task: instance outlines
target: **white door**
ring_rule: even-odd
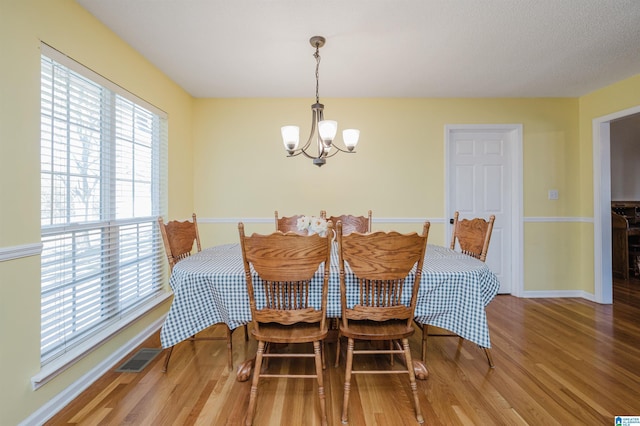
[[[512,276],[513,252],[511,231],[512,227],[512,172],[511,155],[513,130],[467,126],[463,128],[451,128],[448,134],[448,204],[447,219],[452,218],[455,211],[459,211],[460,219],[480,217],[487,219],[492,213],[496,217],[488,251],[486,262],[489,267],[498,277],[501,285],[498,293],[512,293]],[[452,227],[449,223],[447,243],[450,243]]]

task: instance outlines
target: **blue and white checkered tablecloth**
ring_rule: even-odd
[[[170,284],[174,293],[174,299],[161,331],[161,343],[164,348],[172,346],[209,327],[214,324],[223,322],[233,329],[251,321],[251,315],[240,246],[239,244],[227,244],[206,249],[175,264],[170,280]],[[417,321],[447,329],[483,347],[490,347],[489,331],[486,318],[485,307],[495,296],[499,288],[499,280],[483,262],[440,246],[428,245],[415,314]],[[330,276],[327,315],[333,317],[340,317],[339,272],[337,250],[333,250]],[[316,275],[321,281],[321,271]]]

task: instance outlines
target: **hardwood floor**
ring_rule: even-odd
[[[466,340],[459,348],[457,338],[430,338],[427,360],[430,377],[417,383],[425,425],[613,425],[615,415],[640,415],[640,280],[614,283],[614,305],[601,305],[581,299],[520,299],[509,296],[497,296],[487,308],[495,369],[490,369],[482,350]],[[238,382],[226,366],[226,348],[223,342],[185,342],[175,347],[168,373],[162,373],[163,352],[142,373],[108,373],[47,423],[51,425],[85,424],[90,425],[243,425],[249,394],[250,382]],[[404,376],[356,376],[352,383],[349,414],[350,425],[416,425],[408,379]],[[255,425],[319,425],[319,407],[315,381],[308,379],[265,379],[259,388]],[[338,368],[332,366],[335,344],[328,344],[325,383],[329,424],[339,425],[344,382],[344,358]],[[255,341],[244,342],[243,333],[234,333],[234,365],[254,355]],[[295,370],[314,369],[303,360],[280,364],[274,359],[269,367]],[[411,340],[414,356],[419,358],[420,334],[418,329]],[[158,337],[154,336],[143,347],[159,347]],[[386,363],[389,357],[381,357],[364,363]],[[218,327],[206,333],[224,333],[224,328]]]

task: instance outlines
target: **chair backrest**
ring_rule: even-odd
[[[622,215],[612,211],[612,228],[617,229],[625,229],[625,230],[629,228],[629,223],[625,216]]]
[[[459,212],[456,211],[454,215],[453,231],[452,235],[450,248],[454,250],[457,242],[461,252],[476,258],[484,262],[486,258],[495,218],[492,214],[488,221],[482,218],[466,219],[459,220]]]
[[[353,232],[368,233],[372,231],[372,212],[370,209],[367,216],[342,215],[338,216],[330,216],[327,220],[331,220],[334,225],[339,221],[341,221],[343,235],[347,235]],[[322,210],[321,213],[321,217],[326,218],[326,211]]]
[[[275,214],[275,222],[276,230],[284,233],[289,232],[293,232],[297,234],[303,235],[307,235],[308,232],[306,230],[302,231],[298,230],[297,226],[297,222],[299,218],[303,217],[303,215],[296,215],[288,217],[278,217],[278,212],[276,209]]]
[[[341,307],[343,325],[348,326],[348,320],[365,320],[384,321],[392,319],[406,320],[409,327],[414,316],[415,306],[422,273],[430,223],[425,221],[422,234],[401,234],[395,231],[386,232],[378,231],[366,234],[354,233],[347,235],[343,233],[341,221],[336,224],[339,257]],[[353,280],[346,277],[347,272],[345,261],[355,276]],[[405,295],[405,286],[409,286],[410,296]]]
[[[301,322],[318,324],[321,330],[325,328],[331,252],[331,239],[317,234],[306,236],[293,233],[276,232],[268,235],[253,234],[245,237],[243,222],[238,224],[246,281],[254,327],[259,331],[260,323],[273,322],[289,325]],[[312,278],[320,271],[320,267],[324,263],[321,284]],[[257,274],[257,278],[253,275],[252,270]]]
[[[167,257],[170,267],[171,272],[175,264],[181,260],[191,255],[195,242],[198,253],[201,251],[201,244],[197,225],[196,214],[192,214],[192,222],[186,221],[181,222],[176,220],[164,223],[162,217],[158,218],[159,225],[162,236]]]

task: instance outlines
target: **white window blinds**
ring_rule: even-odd
[[[162,241],[157,223],[157,216],[166,214],[167,120],[165,114],[44,44],[41,59],[41,225],[43,249],[41,263],[41,363],[45,365],[129,314],[161,291],[166,263]]]

